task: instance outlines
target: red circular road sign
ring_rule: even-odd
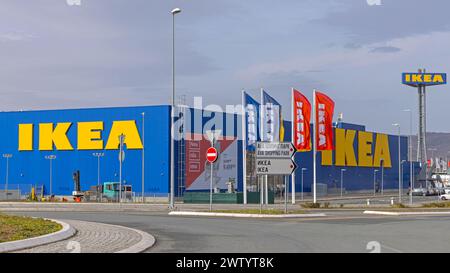
[[[217,160],[218,156],[217,150],[213,147],[209,147],[211,148],[208,148],[206,155],[206,159],[207,157],[208,162],[213,163]]]

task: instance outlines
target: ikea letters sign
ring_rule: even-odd
[[[104,128],[104,121],[80,122],[74,123],[70,122],[52,123],[39,123],[37,127],[33,124],[18,124],[18,151],[33,151],[35,148],[34,137],[36,128],[38,131],[38,140],[37,147],[39,151],[47,151],[58,150],[69,151],[75,149],[73,145],[68,138],[67,134],[72,127],[76,126],[77,134],[76,150],[114,150],[118,149],[119,143],[119,137],[122,133],[126,136],[124,142],[128,149],[143,149],[143,146],[140,135],[134,120],[125,120],[121,121],[113,121],[111,127],[109,134],[106,138],[102,135]]]
[[[447,83],[446,74],[447,73],[403,73],[402,76],[402,83],[406,85],[413,85],[411,86],[423,85],[427,86],[428,85],[440,85],[445,84]]]
[[[335,166],[366,167],[379,167],[382,165],[387,168],[392,168],[388,134],[374,133],[363,131],[358,131],[347,129],[336,128],[335,133],[335,140],[334,163]],[[322,151],[322,165],[327,166],[333,166],[333,151],[329,150],[327,151]],[[357,145],[357,149],[355,149],[355,141]]]

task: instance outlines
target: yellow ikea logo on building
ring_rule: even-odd
[[[77,132],[77,137],[76,150],[100,150],[102,149],[113,150],[118,149],[119,143],[119,136],[124,133],[125,137],[124,143],[128,149],[143,149],[143,145],[136,124],[134,120],[126,120],[122,121],[113,121],[112,126],[106,141],[105,146],[102,134],[104,129],[104,121],[82,122],[76,122]],[[38,128],[38,150],[43,151],[61,150],[66,151],[75,150],[67,134],[74,123],[68,122],[62,122],[60,123],[39,123]],[[18,129],[18,151],[33,151],[34,147],[34,132],[35,128],[34,124],[19,124]]]
[[[402,76],[402,83],[406,85],[418,86],[419,85],[437,85],[446,84],[446,73],[403,73]]]
[[[348,130],[337,128],[335,130],[335,138],[334,165],[339,166],[364,167],[379,167],[382,165],[387,168],[392,168],[388,135],[384,134],[368,132],[364,131]],[[333,165],[333,151],[322,151],[322,165],[329,166]],[[357,139],[357,151],[354,147],[355,139]]]

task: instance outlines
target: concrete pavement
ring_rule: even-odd
[[[16,251],[16,253],[113,253],[117,252],[126,253],[136,253],[144,251],[154,245],[155,241],[154,237],[147,233],[121,226],[91,222],[71,220],[63,220],[78,231],[74,236],[64,240],[32,248]]]
[[[365,215],[360,211],[329,211],[326,217],[311,219],[254,219],[179,217],[172,217],[165,214],[149,212],[14,212],[17,214],[88,221],[95,221],[131,227],[148,232],[155,236],[157,241],[154,247],[150,248],[147,252],[186,252],[190,253],[201,252],[229,252],[233,253],[262,252],[369,252],[372,244],[379,244],[382,252],[450,252],[450,238],[445,235],[448,231],[450,216],[405,216],[397,217],[387,216]]]

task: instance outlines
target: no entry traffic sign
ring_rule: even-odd
[[[209,147],[211,148],[208,148],[206,155],[206,159],[207,157],[208,162],[213,163],[217,160],[218,156],[217,150],[213,147]]]

